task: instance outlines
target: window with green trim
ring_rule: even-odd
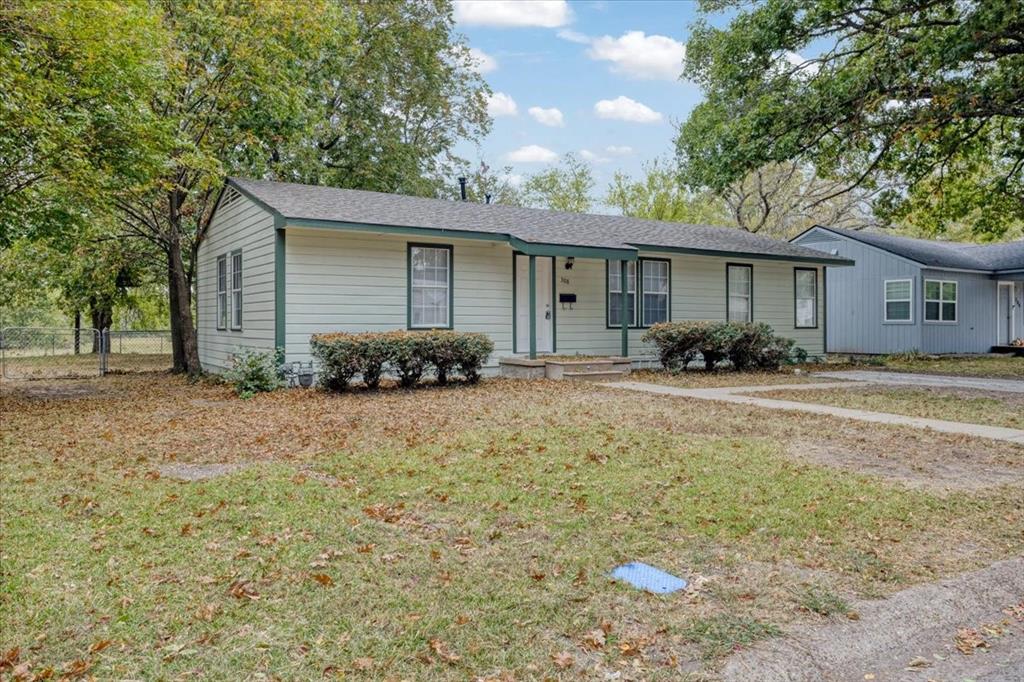
[[[239,249],[231,254],[231,329],[237,331],[242,329],[242,253]]]
[[[669,320],[670,276],[670,262],[663,260],[651,260],[641,259],[641,266],[642,318],[644,326],[648,326]]]
[[[409,326],[413,328],[445,328],[451,326],[451,313],[450,306],[452,287],[452,278],[451,247],[439,246],[410,245],[409,260],[409,283],[410,307]]]
[[[735,265],[729,264],[727,268],[727,321],[732,322],[752,322],[752,265]]]
[[[226,256],[222,255],[217,258],[217,321],[216,326],[218,330],[227,330],[228,301],[227,284],[227,261]]]
[[[621,326],[622,319],[621,314],[622,308],[621,261],[607,261],[608,279],[608,325],[614,327]],[[637,323],[636,262],[631,260],[627,265],[627,325],[636,327]]]
[[[817,271],[812,269],[796,268],[794,271],[795,303],[795,328],[815,328],[817,324]]]

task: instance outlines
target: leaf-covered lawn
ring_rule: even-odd
[[[724,656],[797,620],[845,617],[841,605],[858,594],[879,594],[1022,551],[1022,489],[1006,487],[974,495],[935,496],[874,479],[793,461],[784,455],[792,439],[811,438],[823,428],[786,415],[622,392],[583,384],[492,380],[475,387],[331,395],[295,390],[238,402],[224,387],[159,376],[123,377],[4,390],[0,604],[0,646],[11,669],[141,679],[314,678],[340,676],[359,679],[588,678],[619,671],[624,679],[671,679],[715,669]],[[694,590],[664,597],[638,593],[605,577],[612,566],[629,560],[643,560],[693,580]],[[905,431],[833,422],[823,424],[838,442],[880,452],[908,439]],[[244,464],[221,478],[185,483],[158,473],[165,465],[216,462]],[[1019,456],[1023,449],[978,441],[978,458]],[[922,447],[951,447],[956,441],[928,433]]]
[[[883,359],[885,369],[893,371],[928,373],[979,377],[1024,379],[1024,358],[1004,355],[1000,356],[990,356],[984,355],[973,357],[907,358],[894,356]]]
[[[782,390],[758,393],[759,397],[832,405],[841,407],[899,414],[918,417],[1024,429],[1024,394],[1000,394],[962,389],[956,390],[933,388],[880,388],[876,386],[854,386],[850,388]]]

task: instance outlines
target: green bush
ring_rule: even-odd
[[[232,384],[238,396],[244,399],[248,399],[261,392],[269,392],[285,386],[281,365],[283,360],[283,349],[278,349],[271,351],[261,351],[250,349],[244,349],[234,354],[231,368],[224,374],[224,378]]]
[[[361,346],[355,335],[345,334],[327,334],[325,335],[314,335],[311,339],[311,352],[320,365],[319,380],[321,387],[334,391],[343,391],[349,386],[351,381],[361,370]]]
[[[335,333],[314,335],[311,341],[312,352],[320,364],[320,385],[327,389],[342,391],[358,374],[369,389],[376,387],[385,371],[394,373],[403,387],[413,387],[427,370],[432,369],[439,384],[446,384],[456,369],[470,383],[479,381],[481,368],[494,349],[493,343],[486,335],[442,330],[438,331],[401,331],[353,334]]]
[[[735,369],[743,370],[755,367],[762,369],[777,369],[784,361],[806,361],[807,354],[803,349],[795,348],[793,339],[779,338],[766,323],[742,323],[692,321],[665,323],[652,326],[643,336],[643,341],[654,343],[658,348],[660,363],[671,372],[683,371],[700,354],[707,370],[712,370],[727,358]]]

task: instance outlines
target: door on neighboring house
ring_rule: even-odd
[[[997,345],[1008,345],[1013,340],[1015,308],[1014,283],[999,283],[998,290],[997,319]]]
[[[537,336],[536,349],[538,353],[553,353],[553,329],[554,321],[553,298],[553,277],[554,257],[537,257],[536,258],[536,332]],[[516,352],[523,353],[529,352],[530,347],[529,302],[529,257],[517,254],[515,258],[516,268]]]

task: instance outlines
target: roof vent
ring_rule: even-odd
[[[228,186],[225,191],[221,201],[221,205],[226,207],[238,200],[242,195],[235,188]]]
[[[467,201],[467,187],[466,189],[467,177],[459,177],[458,180],[460,187],[460,195],[463,202]]]

